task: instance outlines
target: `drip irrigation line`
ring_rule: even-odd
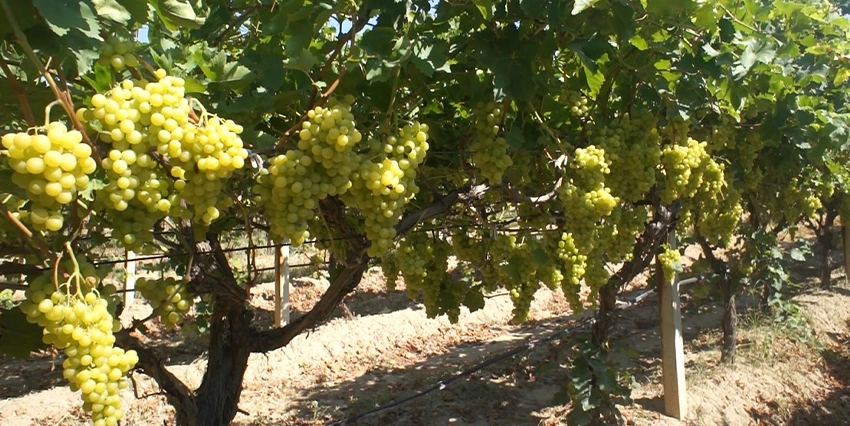
[[[479,363],[445,379],[439,381],[435,384],[408,397],[338,421],[326,424],[325,426],[341,426],[350,424],[358,420],[408,403],[426,396],[438,390],[443,390],[450,384],[498,362],[517,355],[523,352],[532,350],[536,347],[564,337],[586,326],[592,325],[597,322],[597,315],[592,315],[578,320],[569,326],[540,339],[530,340],[526,343]],[[633,307],[643,302],[650,296],[657,293],[656,289],[652,288],[627,301],[619,302],[615,308],[606,315],[610,316],[628,308]],[[678,281],[676,285],[685,285],[694,283],[714,274],[702,274]]]

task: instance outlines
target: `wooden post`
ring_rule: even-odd
[[[841,223],[843,248],[843,257],[845,273],[845,279],[846,283],[850,284],[850,223],[845,224],[842,217]]]
[[[671,277],[665,277],[660,263],[656,257],[656,264],[659,282],[659,313],[661,328],[662,364],[662,374],[665,414],[680,420],[686,416],[687,410],[683,343],[679,288],[675,275]],[[668,237],[668,245],[672,248],[676,248],[676,237],[672,231]]]
[[[125,250],[125,260],[124,264],[126,277],[125,278],[125,282],[123,296],[123,303],[125,308],[129,307],[132,303],[134,299],[134,293],[136,278],[136,268],[135,255],[134,251]]]
[[[289,240],[285,239],[282,244],[275,245],[275,271],[274,322],[276,327],[279,327],[290,322],[290,308],[289,287],[290,283],[289,260]]]

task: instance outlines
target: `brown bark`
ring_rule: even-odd
[[[614,323],[613,312],[616,308],[616,298],[623,286],[632,280],[649,266],[662,243],[664,242],[668,233],[675,225],[677,214],[674,210],[661,206],[657,206],[653,220],[647,223],[643,232],[634,247],[632,259],[624,264],[615,274],[610,277],[607,283],[600,288],[598,298],[598,311],[592,333],[592,340],[596,346],[605,347]]]
[[[735,302],[735,288],[734,284],[729,276],[725,276],[723,280],[720,284],[721,293],[724,309],[722,320],[722,326],[723,334],[721,352],[721,361],[724,362],[734,363],[735,359],[737,344],[737,314]]]

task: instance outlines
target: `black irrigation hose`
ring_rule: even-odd
[[[446,379],[441,380],[435,384],[407,398],[331,423],[324,426],[340,426],[350,424],[358,420],[399,406],[424,397],[437,390],[442,390],[452,383],[500,361],[514,356],[525,351],[529,351],[540,345],[548,343],[570,334],[586,326],[596,323],[596,316],[590,316],[578,320],[570,326],[553,333],[546,337],[536,340],[531,340],[525,344],[517,347],[473,366]],[[639,304],[656,292],[655,287],[642,293],[629,301],[619,303],[615,309],[607,314],[611,315]],[[701,274],[693,277],[678,281],[677,285],[685,285],[693,283],[713,274]]]

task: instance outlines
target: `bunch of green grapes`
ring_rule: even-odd
[[[370,161],[363,161],[352,177],[352,186],[344,199],[347,205],[357,206],[364,218],[365,233],[371,244],[369,251],[370,256],[380,256],[389,250],[396,235],[395,227],[399,222],[405,206],[415,197],[419,189],[415,182],[418,167],[425,159],[428,148],[428,125],[415,122],[400,129],[397,137],[388,137],[383,145],[382,154]]]
[[[624,115],[619,122],[599,129],[591,129],[588,133],[592,143],[604,150],[609,169],[616,172],[606,175],[606,183],[611,189],[612,194],[624,201],[633,203],[645,198],[648,191],[655,185],[657,177],[656,171],[661,155],[660,137],[658,133],[656,120],[654,115],[647,111],[640,111],[635,113]]]
[[[544,240],[550,253],[554,264],[557,264],[557,268],[560,272],[562,278],[559,283],[564,295],[572,308],[577,310],[581,308],[581,303],[579,299],[580,288],[587,264],[587,256],[584,251],[585,248],[581,241],[576,241],[573,234],[568,232],[560,232],[556,233],[548,233],[544,234]]]
[[[486,255],[486,248],[480,243],[480,236],[477,231],[472,231],[470,236],[470,231],[462,228],[456,228],[451,236],[451,242],[453,250],[453,254],[459,259],[474,264],[479,263],[485,259]]]
[[[700,191],[705,192],[719,192],[725,184],[723,166],[715,161],[706,150],[707,143],[688,138],[686,144],[668,145],[662,151],[661,163],[665,176],[665,185],[661,193],[661,198],[664,203],[671,203],[677,199],[692,198]]]
[[[107,170],[107,186],[98,192],[98,202],[108,208],[106,214],[116,226],[117,237],[129,248],[136,248],[153,238],[149,231],[158,220],[170,214],[207,225],[220,216],[219,208],[226,208],[231,200],[224,194],[222,181],[230,177],[235,170],[242,168],[248,153],[238,135],[242,130],[241,126],[208,114],[202,109],[200,122],[191,121],[192,107],[186,97],[183,79],[167,75],[164,70],[157,70],[155,82],[125,80],[108,92],[91,96],[91,109],[83,108],[77,112],[78,117],[90,127],[98,130],[100,139],[111,146],[101,165]]]
[[[499,124],[503,110],[494,103],[490,103],[483,111],[474,114],[474,126],[472,139],[468,147],[472,154],[473,165],[483,178],[494,184],[500,183],[505,172],[513,163],[508,151],[509,146],[504,138],[499,136],[500,130]]]
[[[102,47],[98,61],[100,64],[110,66],[119,71],[123,70],[127,67],[132,67],[134,68],[139,66],[139,61],[134,54],[135,49],[135,45],[132,40],[122,39],[112,35],[106,38],[105,43]]]
[[[681,260],[681,255],[678,250],[665,246],[662,252],[658,254],[658,260],[661,264],[662,269],[665,279],[672,279],[677,272],[677,263]]]
[[[728,247],[743,215],[743,209],[740,192],[728,184],[722,194],[713,194],[702,199],[698,209],[699,217],[695,222],[701,235],[711,243],[723,247]]]
[[[421,293],[427,316],[432,318],[442,314],[447,314],[449,318],[456,321],[460,312],[459,308],[463,293],[463,287],[460,282],[451,278],[447,272],[447,259],[451,252],[451,245],[443,240],[432,239],[425,233],[419,232],[410,234],[400,241],[396,250],[391,256],[394,268],[397,268],[404,280],[408,297],[414,299]],[[451,299],[451,303],[440,303],[444,299]]]
[[[84,410],[90,412],[95,426],[116,426],[123,416],[119,391],[129,386],[125,375],[138,363],[138,357],[134,350],[126,351],[114,346],[115,340],[113,333],[122,327],[109,310],[110,304],[96,288],[100,280],[90,265],[77,262],[72,256],[70,263],[70,276],[64,284],[54,283],[52,270],[34,279],[26,291],[26,300],[19,307],[27,316],[27,320],[44,328],[43,342],[57,346],[67,357],[63,363],[63,376],[68,380],[73,391],[81,390]]]
[[[226,208],[232,203],[232,199],[222,195],[225,181],[236,171],[243,167],[248,154],[239,135],[243,131],[243,127],[230,120],[223,120],[218,117],[203,112],[199,123],[180,123],[172,117],[161,116],[166,119],[157,132],[157,152],[168,156],[171,176],[175,179],[174,187],[183,200],[193,208],[195,221],[208,225],[220,217],[220,209]],[[158,117],[152,117],[152,129],[157,129]]]
[[[570,108],[570,112],[576,117],[583,119],[587,117],[591,109],[588,98],[579,92],[569,91],[565,91],[562,95],[561,102],[565,102]]]
[[[649,217],[649,210],[647,206],[637,206],[633,205],[628,207],[623,206],[613,211],[611,215],[607,217],[604,224],[597,229],[596,243],[605,254],[608,261],[613,262],[627,261],[632,259],[635,240],[643,232]]]
[[[143,298],[147,299],[154,312],[167,327],[172,328],[182,323],[185,315],[193,305],[193,299],[188,290],[187,282],[170,277],[161,279],[152,279],[140,278],[136,281],[135,288]]]
[[[270,163],[254,190],[265,205],[266,212],[270,219],[272,234],[280,238],[289,238],[293,245],[300,245],[310,237],[309,224],[315,217],[319,201],[327,197],[346,193],[352,185],[351,174],[361,165],[362,158],[354,152],[354,148],[362,139],[361,133],[356,129],[351,107],[354,100],[353,96],[346,96],[343,100],[331,99],[327,108],[319,106],[309,111],[299,134],[298,148],[270,159]]]
[[[589,225],[610,214],[621,201],[612,195],[610,188],[606,186],[606,176],[611,172],[603,149],[591,145],[586,148],[577,148],[569,165],[569,170],[563,183],[558,189],[558,194],[564,208],[569,221],[584,223]]]
[[[67,127],[62,122],[51,122],[43,129],[45,134],[11,133],[3,135],[2,144],[5,149],[6,160],[13,171],[12,182],[26,191],[32,203],[31,211],[28,216],[29,221],[37,230],[58,231],[63,227],[64,221],[62,207],[71,203],[77,198],[78,192],[88,188],[90,175],[96,171],[97,163],[92,157],[92,148],[82,141],[82,134],[75,130],[68,131]]]
[[[798,177],[792,177],[786,186],[782,187],[779,193],[778,207],[775,211],[782,216],[776,219],[783,219],[789,223],[796,223],[803,218],[816,219],[819,210],[823,208],[822,202],[815,189],[810,187],[808,184],[812,179],[801,179]]]
[[[539,241],[532,236],[527,235],[520,238],[514,235],[496,234],[488,248],[489,264],[485,269],[490,269],[491,278],[502,284],[508,291],[514,306],[512,313],[514,322],[524,322],[528,317],[530,307],[535,295],[543,283],[554,288],[562,283],[553,281],[562,272],[555,272],[558,268],[551,259],[544,258],[547,252],[544,246],[545,242]]]

